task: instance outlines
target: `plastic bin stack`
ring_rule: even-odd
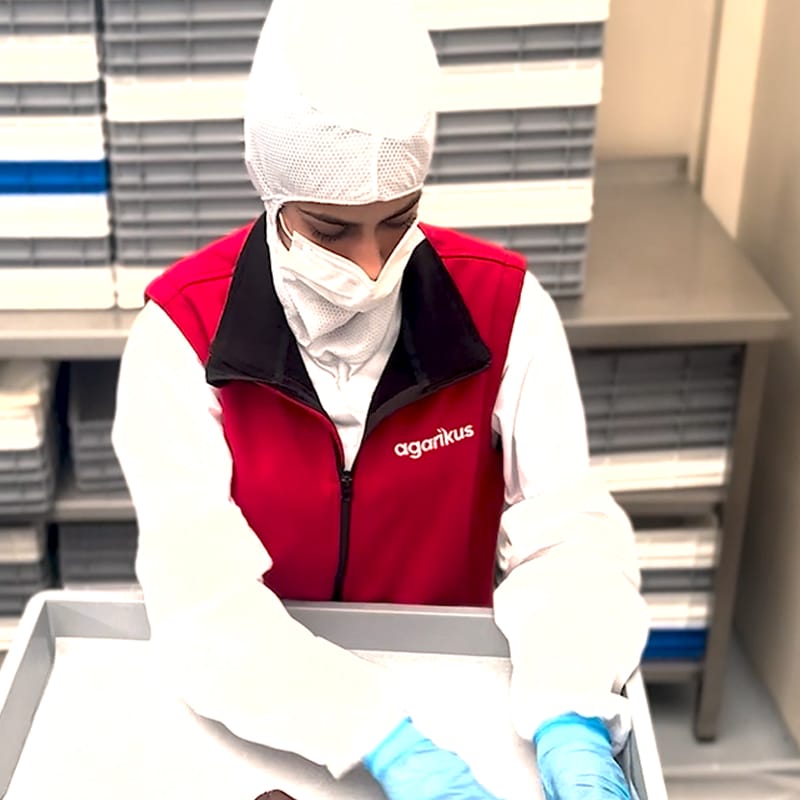
[[[645,652],[645,660],[699,660],[703,657],[711,615],[711,600],[720,539],[719,522],[714,515],[699,518],[644,518],[634,520],[637,553],[642,574],[642,590],[648,603],[652,622],[650,637]]]
[[[119,522],[104,522],[100,523],[62,523],[58,529],[58,559],[61,582],[65,588],[110,587],[132,586],[137,582],[134,570],[137,539],[137,529],[135,523]]]
[[[585,409],[593,467],[600,471],[611,489],[618,491],[657,490],[717,486],[724,484],[734,427],[742,363],[741,347],[710,347],[599,351],[576,350],[573,354]]]
[[[21,614],[27,602],[33,594],[52,586],[52,573],[48,552],[46,531],[44,525],[19,524],[13,525],[0,525],[0,651],[7,649],[14,634]]]
[[[97,24],[94,0],[8,0],[0,5],[0,309],[111,308],[115,303],[114,277],[111,262],[107,167],[102,116],[102,89],[98,64]]]
[[[55,432],[50,411],[55,372],[50,364],[42,361],[13,360],[0,362],[0,520],[26,520],[47,514],[52,507],[54,494],[56,465],[55,454]]]
[[[603,29],[609,0],[583,0],[579,2],[505,0],[467,5],[449,0],[419,0],[443,69],[437,145],[420,216],[429,223],[459,228],[526,253],[532,271],[555,296],[580,295],[592,205],[595,111],[601,94]],[[104,22],[103,43],[117,256],[118,302],[123,307],[140,307],[144,285],[175,259],[254,217],[262,209],[243,167],[242,112],[245,80],[269,1],[233,0],[223,5],[200,0],[103,0]]]
[[[626,492],[721,488],[725,482],[735,423],[743,355],[741,347],[711,346],[707,347],[601,351],[577,351],[573,353],[587,419],[592,465],[614,492]],[[643,576],[643,591],[650,607],[653,624],[646,659],[699,659],[703,656],[712,610],[713,579],[720,532],[719,520],[712,516],[707,518],[635,519],[638,553]]]
[[[125,492],[126,486],[122,471],[113,449],[111,435],[115,407],[119,362],[110,361],[106,362],[75,362],[70,365],[70,380],[68,422],[70,434],[70,451],[76,490],[90,494],[103,494]]]

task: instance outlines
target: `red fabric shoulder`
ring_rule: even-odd
[[[157,303],[170,317],[184,334],[202,363],[207,361],[211,342],[216,332],[239,254],[255,222],[251,222],[176,262],[146,288],[145,298]]]
[[[174,294],[180,292],[193,284],[232,275],[239,254],[254,223],[252,222],[208,244],[199,250],[185,256],[169,267],[147,287],[146,294],[147,298],[158,300],[160,304],[168,303]]]
[[[468,258],[492,261],[514,267],[524,271],[526,267],[526,261],[523,255],[503,248],[498,245],[449,229],[437,227],[426,224],[420,224],[420,228],[441,258]]]

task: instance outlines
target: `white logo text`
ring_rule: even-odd
[[[415,460],[420,458],[423,454],[475,436],[472,424],[449,430],[438,428],[435,436],[426,439],[409,442],[402,442],[395,445],[394,450],[395,454],[400,457],[408,456]]]

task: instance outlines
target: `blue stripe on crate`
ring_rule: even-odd
[[[0,161],[0,194],[67,194],[105,192],[109,187],[107,161]]]
[[[675,630],[652,630],[649,635],[643,658],[644,661],[677,659],[700,660],[705,654],[708,633],[707,629],[691,629]]]

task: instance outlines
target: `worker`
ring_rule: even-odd
[[[415,727],[388,670],[313,635],[287,613],[284,599],[489,606],[509,643],[512,666],[510,704],[513,726],[535,749],[545,794],[551,799],[630,797],[615,756],[631,727],[627,700],[618,692],[638,665],[648,628],[629,520],[590,471],[584,417],[570,352],[555,305],[525,268],[522,258],[497,246],[417,220],[434,143],[439,72],[430,36],[402,0],[274,0],[260,36],[246,91],[244,110],[245,162],[265,211],[255,221],[177,262],[149,286],[122,359],[113,441],[135,504],[139,527],[137,574],[143,588],[155,651],[189,707],[245,739],[302,755],[340,776],[361,762],[392,800],[492,797],[458,755],[439,748]]]

